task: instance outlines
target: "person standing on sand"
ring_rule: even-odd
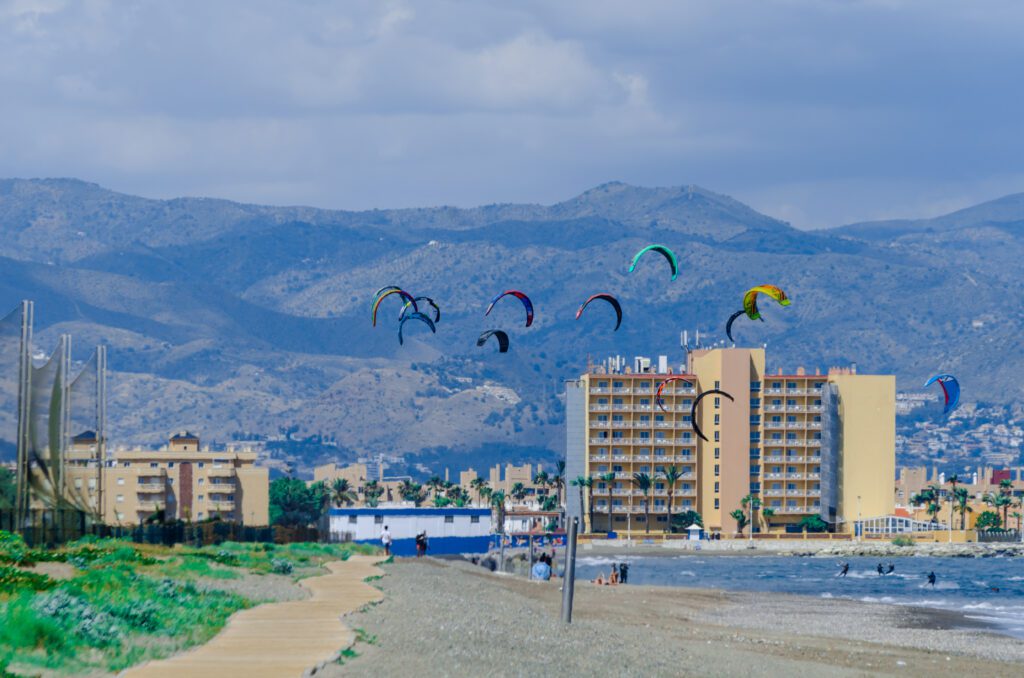
[[[385,525],[381,535],[381,541],[384,548],[386,557],[391,555],[391,550],[392,538],[387,525]]]
[[[628,563],[620,563],[619,569],[620,583],[626,584],[628,580],[628,573],[629,567]]]

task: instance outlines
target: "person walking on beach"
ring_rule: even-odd
[[[838,576],[842,577],[846,577],[848,573],[849,569],[849,563],[842,563],[841,566],[841,570]]]
[[[936,583],[936,576],[933,570],[927,575],[928,583],[933,587],[934,587]]]
[[[421,557],[425,556],[427,551],[428,545],[427,539],[425,531],[420,533],[416,537],[416,543],[417,557]]]
[[[628,580],[628,573],[629,567],[628,563],[620,563],[619,569],[620,583],[626,584]]]
[[[387,525],[385,525],[381,535],[381,540],[385,553],[386,557],[391,555],[391,550],[392,538]]]

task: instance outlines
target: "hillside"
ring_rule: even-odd
[[[223,442],[239,432],[270,434],[297,424],[300,434],[324,433],[352,452],[458,454],[474,459],[498,448],[534,457],[563,447],[561,383],[583,369],[589,356],[668,354],[679,363],[678,331],[698,329],[717,340],[746,287],[763,282],[779,284],[794,300],[789,309],[766,309],[767,323],[736,325],[738,341],[768,344],[771,366],[858,364],[861,371],[897,373],[901,389],[914,389],[936,370],[957,372],[964,384],[964,400],[1010,405],[1023,402],[1021,338],[1024,315],[1015,293],[1024,247],[1024,198],[1014,196],[934,220],[855,225],[807,234],[724,196],[693,186],[650,189],[612,182],[555,205],[503,205],[352,212],[245,205],[210,199],[151,200],[115,193],[78,180],[0,180],[0,308],[11,308],[22,298],[36,299],[37,345],[50,346],[61,331],[74,333],[77,359],[98,341],[110,344],[110,420],[115,442],[156,442],[169,430],[186,427]],[[369,325],[369,302],[374,290],[390,283],[439,300],[444,314],[435,337],[410,327],[406,346],[398,346],[395,322],[399,304],[385,302],[377,329]],[[598,290],[615,293],[624,304],[624,326],[614,335],[603,309],[593,307],[579,323],[572,318],[580,302]],[[663,262],[652,258],[627,275],[630,256],[648,242],[664,242],[680,254],[681,275],[670,284]],[[522,328],[522,308],[509,300],[484,319],[483,311],[493,294],[510,287],[526,290],[538,309],[533,328]],[[487,327],[503,327],[512,335],[513,348],[506,356],[475,347],[475,337]]]

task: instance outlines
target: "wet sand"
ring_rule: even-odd
[[[560,582],[536,583],[508,575],[493,574],[466,563],[428,559],[399,561],[383,568],[389,575],[376,583],[385,593],[384,603],[346,618],[347,624],[377,638],[375,643],[357,643],[358,658],[326,667],[320,675],[534,675],[562,672],[607,676],[784,676],[962,675],[1019,676],[1024,670],[1024,641],[993,634],[955,613],[930,610],[783,595],[643,586],[598,587],[581,581],[577,589],[574,623],[567,627],[559,622]]]

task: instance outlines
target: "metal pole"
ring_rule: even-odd
[[[753,522],[752,518],[753,504],[753,498],[748,503],[748,520],[749,524],[748,529],[748,543],[750,547],[753,547]]]
[[[572,620],[572,611],[574,594],[576,551],[579,517],[573,517],[567,537],[566,553],[563,582],[563,593],[561,615],[563,622],[569,624]]]
[[[532,577],[532,573],[534,562],[534,535],[531,533],[529,536],[529,562],[528,579]]]
[[[25,527],[30,505],[30,462],[31,428],[31,394],[33,305],[33,301],[23,300],[22,305],[22,315],[19,360],[18,395],[17,486],[16,529],[20,530]]]
[[[97,399],[96,403],[97,409],[96,415],[97,461],[97,493],[96,512],[100,523],[105,522],[104,485],[104,470],[106,454],[106,381],[107,359],[106,346],[101,345],[96,348],[97,360]]]

